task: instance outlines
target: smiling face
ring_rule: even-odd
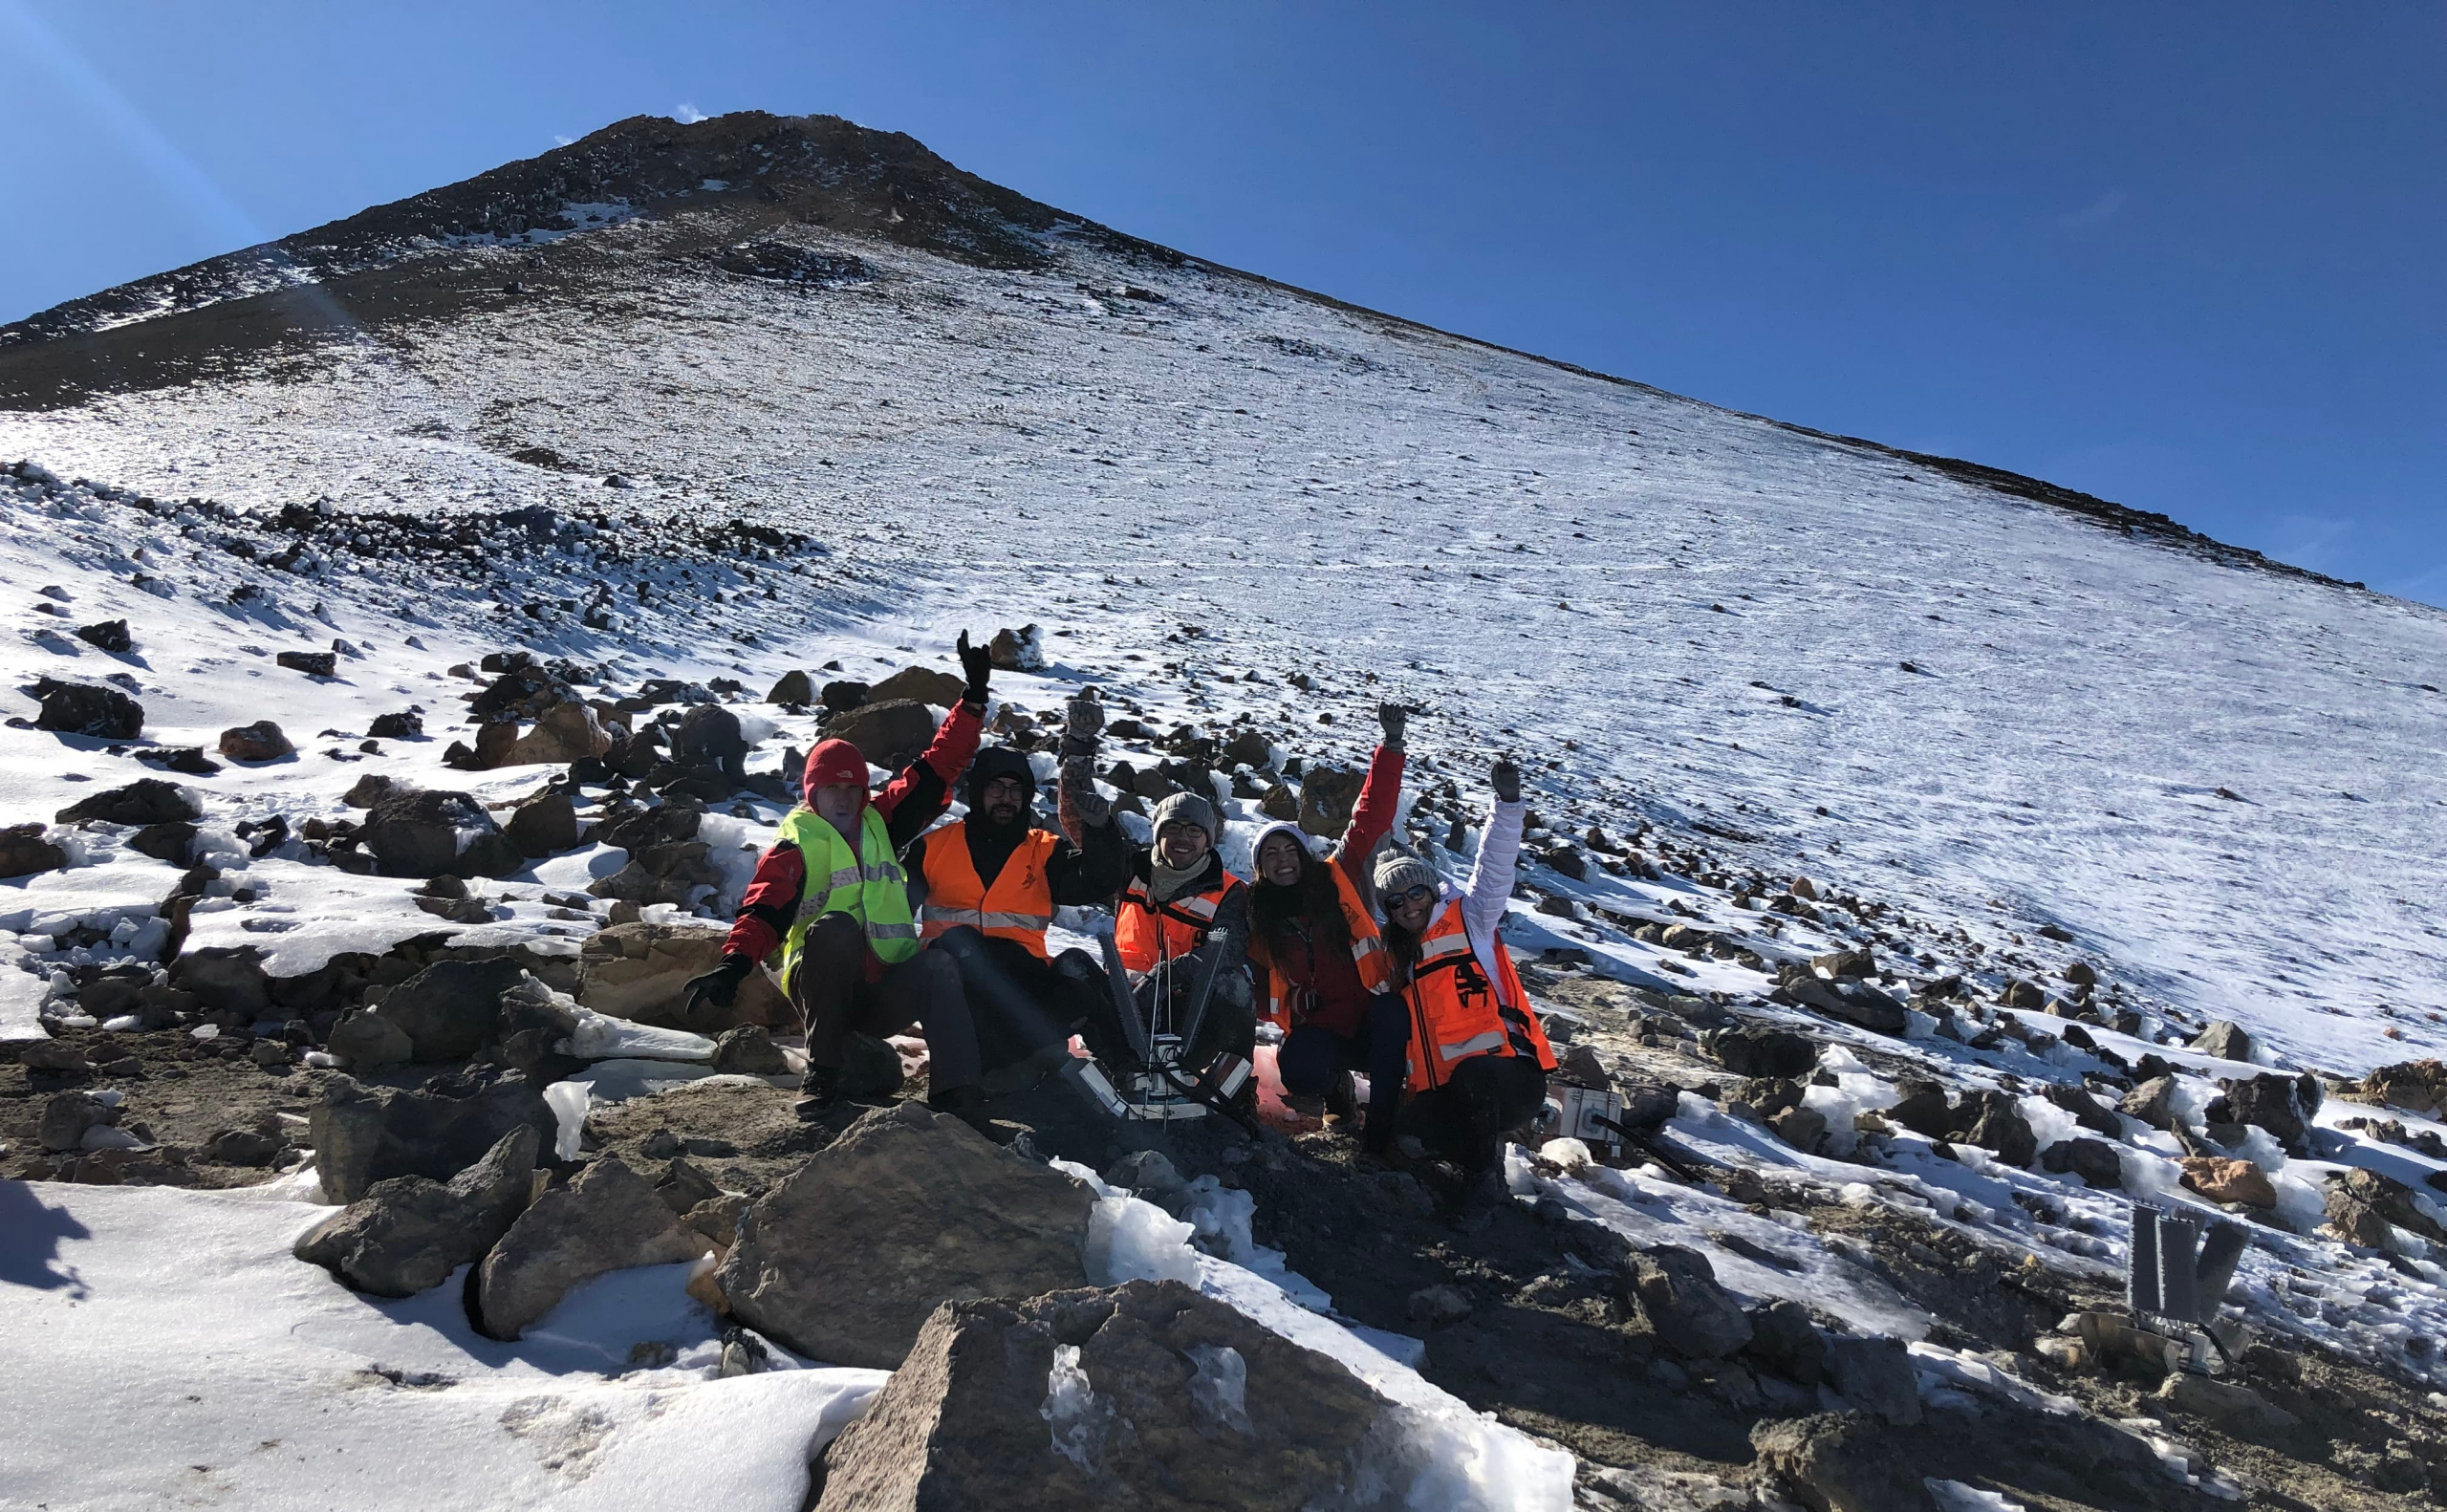
[[[979,795],[979,806],[985,817],[995,826],[1007,826],[1017,822],[1027,806],[1030,793],[1029,786],[1013,776],[999,776],[985,784]]]
[[[1382,899],[1389,920],[1414,936],[1419,934],[1428,926],[1436,900],[1436,891],[1424,883],[1413,887],[1398,896],[1387,896]]]
[[[1203,829],[1196,825],[1174,821],[1164,825],[1155,839],[1157,855],[1166,867],[1176,872],[1186,872],[1200,865],[1211,851],[1211,840]]]
[[[1305,869],[1306,853],[1300,843],[1287,832],[1278,832],[1268,836],[1259,847],[1255,858],[1256,871],[1262,880],[1278,886],[1290,886],[1299,883]]]

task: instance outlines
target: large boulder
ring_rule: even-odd
[[[334,1076],[325,1085],[322,1099],[311,1112],[309,1131],[325,1200],[350,1204],[364,1197],[378,1180],[415,1175],[444,1181],[477,1161],[506,1134],[521,1125],[532,1126],[540,1140],[551,1141],[557,1136],[557,1124],[550,1106],[521,1078],[479,1084],[463,1079],[438,1079],[422,1091],[364,1087],[347,1076]]]
[[[793,669],[783,674],[775,682],[767,695],[765,702],[771,704],[803,705],[812,702],[815,696],[812,681],[807,672],[800,669]]]
[[[2323,1088],[2317,1076],[2307,1072],[2293,1076],[2271,1072],[2224,1083],[2225,1118],[2221,1119],[2214,1103],[2209,1111],[2210,1121],[2228,1121],[2258,1126],[2272,1134],[2289,1156],[2300,1158],[2310,1156],[2309,1131],[2323,1099]]]
[[[521,801],[514,807],[503,832],[523,856],[538,860],[577,847],[580,836],[574,805],[567,789],[551,788]]]
[[[250,763],[265,763],[295,755],[295,747],[276,722],[265,718],[249,724],[226,729],[219,736],[218,752],[228,760]]]
[[[614,738],[605,730],[591,704],[572,698],[544,711],[533,726],[511,743],[507,753],[496,765],[568,764],[584,758],[604,756],[611,748]]]
[[[190,790],[159,778],[143,778],[119,788],[94,793],[54,813],[56,823],[93,821],[134,826],[198,819],[203,814],[202,805]]]
[[[2341,1237],[2350,1242],[2375,1248],[2393,1248],[2389,1226],[2402,1227],[2436,1244],[2447,1244],[2447,1230],[2422,1210],[2412,1188],[2374,1170],[2356,1168],[2334,1179],[2325,1197],[2326,1216]]]
[[[2224,1059],[2248,1062],[2252,1059],[2253,1043],[2249,1033],[2233,1021],[2218,1020],[2211,1023],[2190,1044],[2189,1048],[2207,1055]]]
[[[1903,1004],[1854,975],[1824,980],[1808,970],[1790,967],[1775,994],[1778,998],[1880,1034],[1902,1035],[1908,1026],[1908,1011]],[[1843,959],[1851,953],[1839,953],[1837,959]]]
[[[739,1318],[802,1354],[842,1365],[892,1370],[899,1364],[931,1312],[942,1302],[1034,1295],[1082,1285],[1082,1244],[1095,1199],[1093,1189],[1042,1164],[1002,1150],[957,1118],[905,1103],[867,1113],[749,1208],[721,1272],[722,1285]]]
[[[0,878],[11,878],[62,869],[68,860],[64,849],[44,839],[45,826],[36,822],[0,828]]]
[[[2339,1095],[2350,1100],[2398,1109],[2427,1116],[2447,1106],[2447,1064],[2434,1058],[2417,1061],[2393,1064],[2375,1069],[2339,1091]]]
[[[1802,1418],[1762,1419],[1750,1431],[1759,1469],[1789,1485],[1814,1512],[1926,1512],[1935,1505],[1920,1475],[1889,1430],[1876,1419],[1861,1414],[1819,1414]]]
[[[1030,623],[1017,629],[1000,628],[990,640],[987,649],[990,665],[1001,670],[1033,672],[1044,670],[1045,660],[1040,626]]]
[[[1704,1033],[1701,1048],[1733,1074],[1753,1078],[1808,1076],[1816,1066],[1818,1048],[1811,1040],[1794,1031],[1766,1026],[1743,1025]]]
[[[965,683],[961,677],[934,668],[912,666],[872,684],[866,691],[865,703],[875,703],[906,701],[946,709],[953,707],[965,696]]]
[[[690,707],[672,729],[670,740],[671,759],[685,766],[712,766],[720,768],[726,779],[735,784],[745,782],[745,760],[748,747],[739,718],[731,711],[718,704],[703,704]]]
[[[403,1029],[376,1011],[352,1011],[343,1013],[329,1032],[326,1048],[354,1069],[368,1070],[411,1060],[415,1052],[413,1043]]]
[[[848,740],[871,765],[897,769],[916,759],[932,740],[937,720],[925,705],[904,699],[872,699],[866,704],[830,720],[822,729],[824,738]]]
[[[1280,1336],[1179,1282],[1133,1282],[1113,1290],[1072,1290],[1028,1300],[947,1301],[931,1311],[911,1349],[867,1411],[827,1449],[818,1512],[860,1512],[876,1508],[990,1508],[1017,1512],[1294,1508],[1354,1505],[1353,1485],[1373,1479],[1376,1504],[1405,1505],[1425,1466],[1405,1435],[1406,1415],[1337,1362]]]
[[[1835,1335],[1827,1340],[1829,1369],[1835,1386],[1856,1408],[1895,1426],[1916,1426],[1923,1419],[1916,1376],[1905,1344],[1892,1337]]]
[[[685,1025],[682,1014],[687,981],[719,965],[726,931],[718,925],[642,923],[616,924],[590,937],[582,946],[576,999],[584,1005],[605,1015],[661,1026],[689,1026],[710,1034],[744,1023],[795,1028],[798,1017],[768,974],[753,970],[742,982],[731,1008],[699,1026]]]
[[[1364,780],[1362,772],[1321,764],[1309,767],[1302,780],[1297,822],[1302,830],[1310,834],[1331,838],[1341,836],[1347,827]]]
[[[1956,1137],[1990,1151],[2013,1167],[2027,1168],[2038,1153],[2037,1138],[2016,1099],[2006,1092],[1985,1090],[1966,1091],[1956,1110]]]
[[[596,1158],[566,1185],[548,1190],[521,1214],[480,1265],[476,1306],[486,1333],[509,1341],[552,1309],[569,1290],[597,1276],[619,1269],[691,1261],[707,1250],[706,1241],[684,1225],[645,1180],[610,1154]]]
[[[1675,1245],[1660,1245],[1630,1257],[1620,1278],[1620,1287],[1647,1318],[1658,1339],[1677,1353],[1693,1358],[1716,1358],[1734,1354],[1751,1343],[1754,1328],[1737,1302],[1716,1280],[1707,1258],[1697,1251]]]
[[[367,1195],[296,1242],[295,1257],[327,1267],[356,1290],[401,1298],[439,1285],[459,1265],[476,1261],[506,1233],[530,1200],[540,1136],[532,1127],[522,1123],[504,1134],[483,1157],[445,1183],[422,1177],[393,1177],[373,1184]]]
[[[366,848],[374,853],[383,875],[428,878],[440,875],[503,877],[525,868],[527,861],[480,803],[465,792],[396,787],[375,798],[361,832]]]
[[[140,702],[112,686],[88,683],[63,683],[45,677],[36,682],[34,693],[41,705],[34,724],[43,730],[114,740],[133,740],[141,734],[144,714]]]
[[[254,946],[216,946],[188,950],[172,962],[167,973],[170,985],[191,994],[197,1006],[206,1011],[231,1011],[260,1019],[271,1003],[270,984],[262,965],[260,953]]]
[[[425,967],[390,989],[374,1011],[406,1034],[412,1048],[410,1060],[425,1064],[465,1060],[497,1036],[503,996],[521,980],[522,968],[507,957],[477,961],[444,961]]]

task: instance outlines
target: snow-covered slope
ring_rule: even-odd
[[[803,222],[773,230],[750,184],[710,178],[641,213],[538,246],[437,247],[417,252],[458,283],[522,294],[368,312],[359,329],[230,361],[212,380],[93,394],[77,404],[0,414],[0,454],[152,494],[267,510],[326,502],[338,512],[546,509],[628,520],[743,518],[815,536],[830,551],[792,591],[594,633],[548,606],[538,621],[481,600],[538,596],[513,582],[401,580],[378,554],[281,592],[325,601],[342,634],[396,642],[399,595],[467,638],[498,626],[591,657],[628,643],[653,659],[765,672],[829,659],[845,635],[933,648],[964,622],[1042,620],[1092,673],[1135,655],[1197,675],[1258,670],[1265,682],[1204,685],[1218,711],[1353,719],[1363,698],[1413,698],[1430,749],[1521,751],[1556,803],[1751,840],[1718,847],[1770,875],[1800,871],[1953,924],[1992,947],[2050,923],[2131,986],[2192,1015],[2234,1017],[2283,1056],[2344,1072],[2447,1047],[2447,937],[2428,905],[2447,834],[2447,616],[1966,483],[1949,470],[1459,339],[1148,248],[1072,221],[1011,231],[1037,261],[1000,268]],[[740,272],[742,243],[795,248],[821,279]],[[44,817],[68,789],[19,767],[9,814]],[[13,579],[44,582],[42,526],[25,520]],[[198,679],[157,658],[144,682],[211,702]],[[97,583],[94,613],[155,612],[153,600]],[[191,348],[205,313],[164,317],[158,339]],[[59,654],[19,639],[11,671],[54,670]],[[1305,670],[1332,696],[1284,687]]]

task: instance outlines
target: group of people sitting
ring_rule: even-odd
[[[1157,1013],[1191,1038],[1173,1051],[1186,1067],[1254,1055],[1261,1022],[1270,1026],[1286,1102],[1350,1131],[1377,1157],[1444,1158],[1462,1170],[1454,1204],[1483,1205],[1500,1180],[1501,1134],[1538,1112],[1555,1058],[1498,933],[1514,876],[1525,818],[1517,766],[1493,764],[1494,801],[1465,889],[1453,893],[1429,862],[1389,843],[1402,780],[1405,711],[1382,705],[1383,734],[1343,835],[1321,853],[1296,824],[1269,823],[1256,835],[1247,881],[1224,865],[1224,819],[1209,794],[1179,790],[1153,808],[1151,844],[1133,846],[1093,780],[1103,709],[1088,697],[1071,701],[1059,748],[1056,823],[1038,822],[1036,774],[1025,752],[981,745],[991,661],[964,633],[958,643],[966,687],[920,757],[875,789],[862,753],[843,739],[818,743],[806,761],[802,797],[759,862],[716,969],[688,984],[690,1015],[730,1005],[742,980],[776,954],[780,987],[804,1019],[807,1064],[797,1111],[820,1118],[839,1102],[849,1035],[892,1036],[917,1025],[929,1047],[929,1105],[982,1124],[990,1072],[1068,1054],[1074,1034],[1100,1064],[1128,1070],[1147,1054],[1105,963],[1079,949],[1051,954],[1047,938],[1059,907],[1111,907],[1115,948],[1141,1014],[1155,993],[1172,997]],[[964,770],[965,816],[938,825]]]

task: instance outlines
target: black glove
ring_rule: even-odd
[[[1100,703],[1083,692],[1068,701],[1063,735],[1060,744],[1060,759],[1065,765],[1081,760],[1093,761],[1098,750],[1100,733],[1105,721],[1105,714]]]
[[[956,648],[962,663],[966,681],[964,702],[983,706],[987,700],[989,680],[992,667],[989,650],[984,647],[972,647],[967,633],[964,630],[958,638]]]
[[[688,981],[684,988],[683,1018],[694,1021],[704,1007],[727,1008],[733,1004],[740,984],[756,963],[745,954],[725,954],[717,968]]]
[[[1496,761],[1491,769],[1491,782],[1498,800],[1508,803],[1521,801],[1521,767],[1508,758]]]
[[[1408,711],[1404,705],[1393,702],[1380,702],[1377,713],[1384,733],[1382,745],[1387,748],[1398,751],[1403,748]]]

